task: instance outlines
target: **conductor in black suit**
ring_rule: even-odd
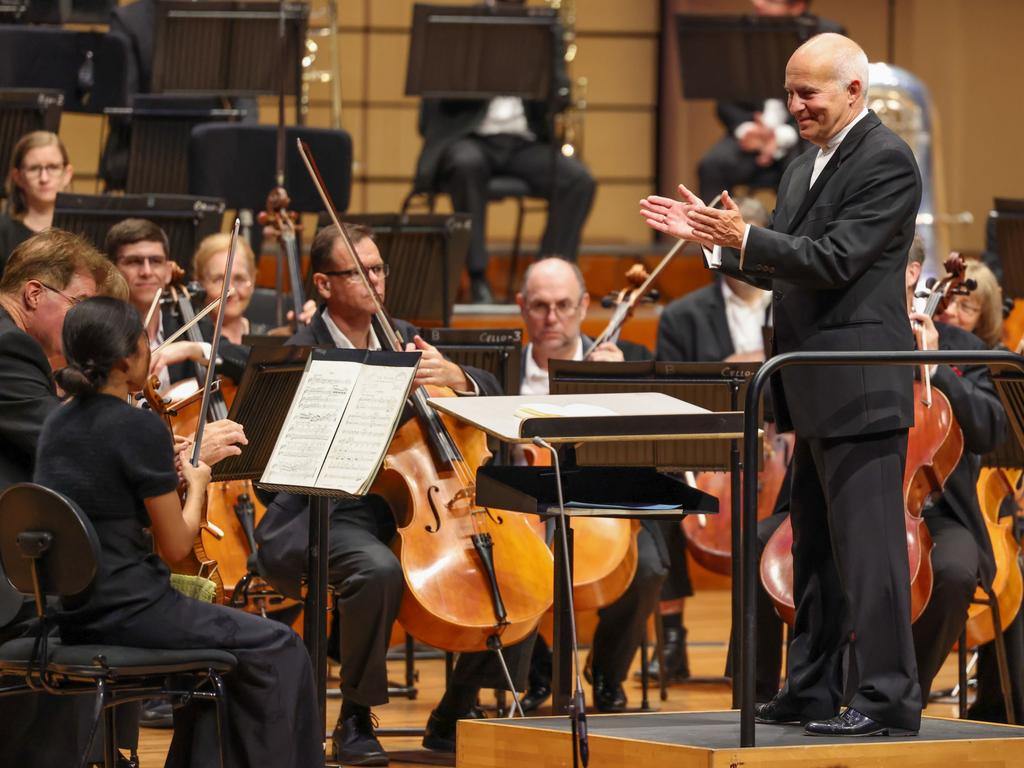
[[[416,169],[415,190],[442,190],[450,195],[454,210],[471,215],[471,236],[466,268],[471,280],[471,301],[484,304],[494,300],[485,276],[488,259],[486,237],[487,184],[494,175],[520,178],[529,186],[531,194],[549,201],[548,217],[539,252],[576,260],[581,232],[592,203],[596,184],[586,167],[577,159],[563,155],[553,143],[552,111],[560,112],[568,106],[569,86],[564,69],[564,57],[560,28],[555,26],[552,42],[556,71],[552,101],[527,101],[511,96],[480,100],[423,99],[418,126],[424,142]],[[523,6],[520,0],[492,0],[488,6]]]
[[[724,189],[731,191],[738,184],[753,184],[775,188],[789,163],[808,146],[800,140],[795,122],[788,113],[782,98],[769,98],[757,102],[737,101],[718,101],[715,112],[727,133],[703,155],[698,166],[699,194],[708,201]],[[811,0],[751,0],[756,14],[763,17],[797,17],[804,23],[800,28],[804,40],[819,32],[845,32],[840,25],[810,14]]]
[[[797,610],[786,685],[769,703],[757,706],[757,718],[766,723],[803,722],[811,735],[908,734],[919,730],[922,703],[910,623],[910,599],[902,491],[908,429],[913,422],[912,371],[907,367],[800,367],[785,368],[772,381],[774,412],[780,425],[795,429],[791,510],[794,533],[794,587]],[[776,210],[766,228],[748,226],[727,194],[724,210],[711,210],[683,186],[684,203],[653,196],[641,202],[641,213],[652,228],[706,244],[707,265],[773,291],[774,351],[908,351],[914,348],[904,293],[904,272],[921,196],[921,178],[910,148],[864,106],[868,69],[865,53],[850,39],[830,33],[814,37],[794,52],[785,70],[789,112],[798,120],[801,136],[819,148],[796,159],[782,178]],[[842,691],[841,650],[847,639],[860,682],[842,715],[838,714]]]

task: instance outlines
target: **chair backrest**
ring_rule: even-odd
[[[38,541],[38,533],[49,534],[49,548],[36,560],[43,595],[67,598],[82,594],[91,586],[96,574],[100,547],[98,538],[90,522],[75,502],[55,491],[33,483],[21,483],[10,487],[0,495],[0,563],[10,582],[17,590],[27,595],[35,595],[33,576],[34,561],[23,553],[33,538]]]

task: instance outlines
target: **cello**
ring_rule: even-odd
[[[398,533],[392,545],[406,578],[398,620],[409,634],[435,647],[457,652],[496,649],[525,638],[552,604],[553,556],[523,514],[482,507],[475,500],[475,474],[477,466],[489,458],[484,432],[439,414],[426,402],[429,396],[452,396],[451,390],[420,386],[409,397],[415,416],[398,428],[370,492],[383,497],[395,516]],[[374,325],[390,349],[404,352],[404,345],[367,276],[349,235],[341,224],[307,146],[299,140],[299,152],[352,259],[357,276],[374,305]]]
[[[946,480],[961,458],[964,446],[963,434],[953,415],[949,401],[942,392],[931,388],[926,366],[921,380],[914,383],[915,422],[908,435],[907,458],[903,480],[904,513],[911,591],[911,620],[915,621],[923,612],[931,595],[933,576],[930,557],[932,541],[922,515],[926,501],[941,493]],[[780,617],[791,626],[795,621],[795,601],[793,589],[792,526],[788,516],[767,542],[760,563],[760,578]],[[955,253],[944,263],[948,274],[930,287],[923,313],[932,316],[942,311],[951,296],[965,294],[974,289],[971,281],[964,279],[965,266],[962,257]]]

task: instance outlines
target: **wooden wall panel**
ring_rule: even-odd
[[[653,184],[652,171],[655,159],[654,133],[655,113],[650,111],[604,111],[594,108],[585,115],[584,158],[595,177],[605,180],[620,179],[644,179]]]
[[[374,177],[397,177],[412,178],[420,150],[421,143],[416,128],[418,112],[404,107],[377,107],[373,106],[368,109],[368,117],[366,143],[366,163],[369,174]]]
[[[657,68],[657,39],[647,36],[639,38],[605,37],[590,36],[580,39],[577,57],[572,67],[572,77],[586,76],[588,83],[588,103],[595,107],[607,104],[647,107],[655,104],[657,96],[656,78]]]

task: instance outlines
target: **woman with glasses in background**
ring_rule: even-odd
[[[27,238],[52,226],[57,194],[71,184],[73,171],[66,148],[56,134],[48,131],[34,131],[23,136],[15,146],[5,185],[7,203],[4,212],[0,216],[0,274],[13,249]]]

